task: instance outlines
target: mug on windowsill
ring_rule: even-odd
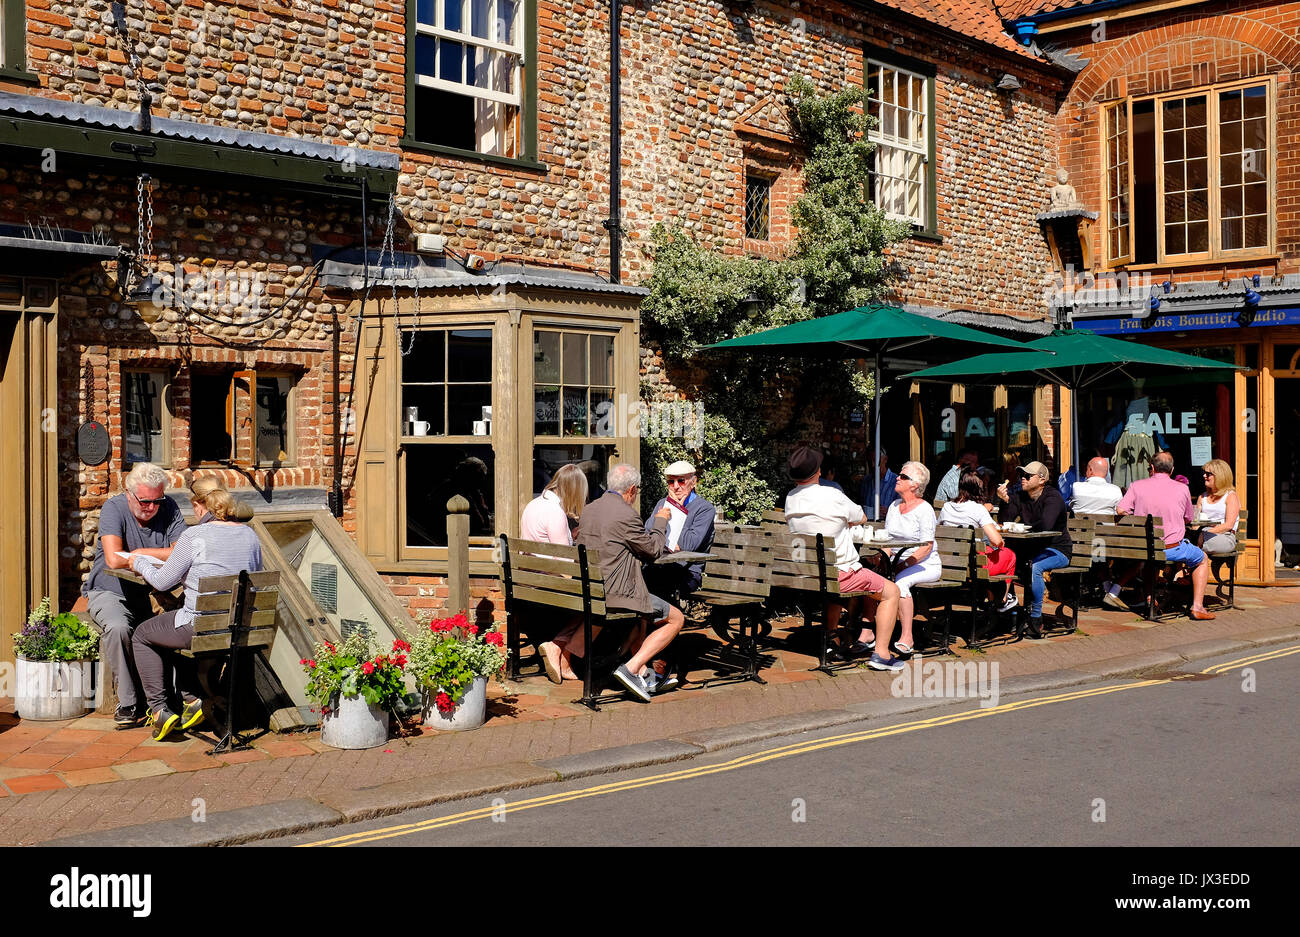
[[[428,436],[431,426],[430,422],[426,421],[413,421],[411,424],[411,434],[415,436]]]

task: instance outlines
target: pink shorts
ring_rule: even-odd
[[[859,592],[878,593],[882,591],[887,580],[865,567],[849,571],[838,571],[838,581],[841,592]]]
[[[988,557],[987,571],[989,575],[1004,575],[1013,573],[1016,565],[1016,557],[1013,551],[1006,547],[997,548],[987,545],[983,553]]]

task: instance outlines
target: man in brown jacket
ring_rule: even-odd
[[[609,469],[607,491],[582,511],[576,542],[599,553],[607,607],[638,612],[642,617],[642,629],[647,621],[656,628],[645,636],[631,658],[614,672],[614,676],[638,699],[648,703],[659,678],[647,665],[676,637],[684,623],[683,612],[648,592],[641,570],[641,560],[656,560],[663,552],[670,511],[666,506],[655,515],[653,526],[645,530],[634,506],[639,493],[640,472],[630,465],[620,464]],[[669,689],[666,680],[659,688]]]

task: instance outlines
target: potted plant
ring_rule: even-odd
[[[486,687],[488,677],[501,673],[507,658],[504,636],[494,629],[482,630],[469,622],[463,612],[452,617],[434,620],[411,639],[409,655],[409,670],[424,693],[424,724],[442,730],[461,730],[478,728],[486,719]]]
[[[52,614],[48,595],[31,613],[24,628],[13,636],[17,661],[16,672],[15,708],[19,718],[41,721],[65,720],[79,717],[94,707],[99,640],[74,613]]]
[[[308,697],[319,706],[322,713],[322,742],[339,749],[364,749],[381,745],[388,739],[390,714],[405,693],[403,673],[407,660],[403,652],[408,647],[404,641],[395,642],[391,654],[379,654],[366,634],[356,631],[338,645],[328,641],[316,646],[314,658],[301,660],[308,679],[306,690]]]

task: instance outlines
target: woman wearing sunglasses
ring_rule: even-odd
[[[1233,475],[1231,467],[1224,460],[1214,459],[1204,464],[1202,472],[1206,492],[1198,499],[1197,516],[1212,521],[1212,526],[1202,530],[1201,550],[1209,554],[1223,554],[1235,552],[1237,543],[1236,530],[1240,512],[1240,500],[1233,487]]]
[[[133,560],[133,569],[155,589],[168,590],[184,580],[184,607],[154,617],[138,625],[133,636],[134,657],[146,698],[149,723],[154,726],[153,738],[159,741],[175,729],[188,729],[203,720],[203,703],[195,691],[197,684],[191,661],[176,658],[177,687],[182,698],[178,708],[168,698],[166,673],[173,651],[191,647],[199,581],[208,577],[232,575],[244,570],[253,572],[262,570],[260,544],[256,533],[244,522],[252,517],[251,508],[235,499],[216,479],[208,477],[195,480],[191,486],[191,500],[197,523],[183,532],[166,562],[159,567],[141,556]]]
[[[942,564],[935,543],[936,517],[933,507],[922,498],[930,479],[929,470],[918,461],[905,462],[894,488],[901,499],[891,503],[885,522],[885,529],[892,537],[903,540],[924,541],[925,545],[900,551],[894,558],[895,571],[894,580],[900,591],[899,609],[900,635],[894,646],[899,653],[910,654],[914,651],[913,623],[914,603],[910,589],[918,584],[937,581],[942,576]]]

